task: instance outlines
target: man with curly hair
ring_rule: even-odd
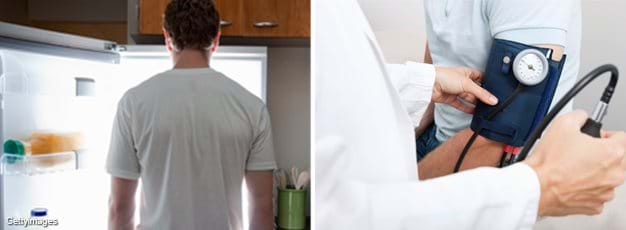
[[[242,182],[244,178],[249,189],[250,211],[250,229],[273,229],[272,171],[276,166],[273,147],[269,113],[263,102],[231,79],[210,68],[210,58],[219,44],[220,32],[220,18],[212,0],[172,0],[165,10],[163,28],[166,46],[173,60],[173,69],[160,73],[126,92],[120,101],[115,119],[106,169],[112,175],[109,220],[109,229],[134,229],[135,195],[139,179],[143,186],[141,214],[139,228],[146,229],[243,229],[241,196]]]

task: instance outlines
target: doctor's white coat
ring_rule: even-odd
[[[539,182],[533,170],[524,164],[517,164],[506,169],[482,168],[428,181],[419,181],[416,162],[413,125],[410,120],[418,121],[431,97],[435,69],[429,65],[414,63],[402,65],[386,65],[369,25],[356,0],[315,0],[314,38],[316,106],[315,201],[316,229],[330,230],[335,229],[379,229],[383,230],[406,229],[532,229],[537,217],[537,208],[540,194]]]

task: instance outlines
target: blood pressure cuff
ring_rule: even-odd
[[[499,105],[493,106],[478,102],[471,125],[471,129],[475,132],[480,129],[479,135],[492,140],[514,146],[522,146],[530,134],[547,113],[552,102],[566,58],[565,54],[559,63],[551,59],[552,49],[536,47],[505,40],[495,39],[492,46],[483,79],[483,87],[497,97],[500,104],[509,97],[521,83],[515,77],[513,71],[513,65],[516,55],[525,49],[535,49],[546,55],[549,65],[548,74],[542,82],[533,86],[526,86],[514,97],[512,102],[489,121],[486,117]]]

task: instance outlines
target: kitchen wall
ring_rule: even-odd
[[[626,70],[626,24],[626,15],[622,13],[626,7],[626,1],[620,0],[582,0],[583,14],[583,26],[581,68],[580,75],[586,74],[594,68],[605,63],[611,63],[617,65],[622,74],[616,93],[613,98],[609,112],[604,121],[604,127],[615,130],[626,130],[626,123],[623,119],[626,115]],[[425,41],[423,0],[390,0],[386,1],[368,0],[359,0],[371,24],[388,62],[395,63],[401,63],[407,60],[422,60]],[[620,186],[616,192],[616,199],[608,203],[602,215],[592,217],[582,216],[559,218],[547,218],[540,221],[537,225],[536,230],[548,230],[567,229],[572,230],[595,229],[626,229],[626,200],[626,186]],[[575,101],[575,107],[591,112],[608,80],[598,80],[580,94]]]
[[[268,50],[268,63],[267,96],[268,106],[272,122],[275,148],[278,167],[287,169],[295,166],[301,169],[305,169],[310,170],[310,116],[311,112],[310,107],[310,48],[279,47],[270,47]],[[306,211],[308,216],[310,213],[310,198],[307,201],[309,207]]]
[[[278,47],[268,48],[268,82],[267,86],[268,94],[268,105],[272,121],[275,146],[279,167],[288,168],[294,166],[304,169],[310,169],[310,48]]]

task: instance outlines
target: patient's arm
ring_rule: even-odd
[[[535,46],[546,48],[549,48],[553,50],[552,59],[559,62],[564,54],[564,47],[558,45],[554,45],[546,44],[544,45],[540,44]]]
[[[428,42],[427,42],[425,46],[424,59],[424,63],[431,64],[433,64],[433,62],[431,54],[429,49]]]
[[[468,128],[456,134],[430,153],[423,159],[419,163],[418,171],[420,180],[429,179],[448,175],[452,173],[459,156],[468,140],[474,132]],[[462,164],[461,171],[475,168],[483,166],[497,166],[503,151],[504,144],[489,140],[479,135],[469,150]],[[553,50],[552,60],[561,60],[565,49],[561,46],[555,45],[538,45],[536,46],[554,49]]]
[[[419,176],[420,180],[430,179],[448,175],[452,173],[459,156],[463,149],[467,141],[474,132],[468,128],[456,134],[427,155],[424,159],[419,162]],[[466,155],[460,171],[485,166],[496,166],[500,159],[503,148],[503,144],[489,140],[479,135]]]

